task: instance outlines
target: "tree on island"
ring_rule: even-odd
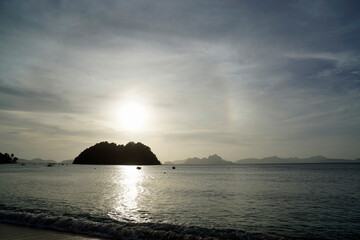
[[[139,142],[138,143],[130,142],[125,145],[118,145],[115,143],[109,143],[105,141],[96,144],[86,149],[77,156],[72,164],[92,164],[115,165],[161,165],[160,161],[158,160],[156,156],[149,147]]]
[[[0,151],[0,164],[13,164],[17,163],[18,158],[13,155],[15,154],[8,155],[10,154],[6,153],[2,154]]]

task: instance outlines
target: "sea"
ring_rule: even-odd
[[[175,165],[143,166],[139,169],[135,166],[66,165],[56,165],[49,167],[45,165],[4,165],[0,166],[0,222],[110,238],[121,239],[264,239],[360,239],[360,164],[292,164],[258,165]]]

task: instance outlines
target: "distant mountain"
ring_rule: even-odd
[[[29,160],[29,162],[34,163],[57,163],[56,161],[48,159],[46,160],[39,158],[34,158],[36,159]]]
[[[50,160],[44,160],[40,158],[36,158],[31,160],[23,159],[18,159],[18,161],[16,162],[21,163],[27,163],[42,164],[53,163],[57,163],[56,161],[52,160],[48,159]]]
[[[172,162],[175,164],[201,164],[216,165],[229,164],[233,164],[233,162],[224,160],[219,156],[216,154],[212,155],[211,155],[207,158],[201,158],[201,159],[196,157],[183,160],[179,160]]]
[[[17,163],[28,163],[29,161],[30,160],[23,159],[19,158],[21,159],[18,159]]]
[[[74,160],[72,159],[68,160],[64,160],[59,163],[68,164],[72,164]]]
[[[175,162],[168,161],[163,163],[165,165],[173,165],[174,163]]]
[[[242,159],[235,162],[235,163],[240,164],[272,164],[303,163],[349,163],[354,162],[353,160],[343,159],[334,159],[323,157],[325,156],[317,155],[319,156],[314,156],[306,158],[281,158],[277,156],[267,157],[259,159],[255,158]]]

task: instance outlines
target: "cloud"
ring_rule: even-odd
[[[57,112],[68,111],[71,109],[65,99],[63,99],[57,95],[53,94],[43,91],[38,91],[24,88],[20,87],[14,87],[5,85],[0,83],[0,109],[7,110],[25,111],[36,112],[38,111],[43,112]]]
[[[360,25],[357,1],[319,1],[313,2],[293,1],[175,1],[141,1],[1,1],[0,6],[0,108],[8,113],[25,112],[32,115],[13,116],[13,121],[5,122],[12,130],[30,127],[45,136],[58,135],[62,139],[71,138],[72,134],[81,136],[83,140],[96,139],[96,135],[115,137],[111,132],[116,105],[130,96],[143,99],[153,108],[156,120],[153,128],[159,131],[156,138],[177,142],[199,142],[200,146],[217,143],[236,153],[235,148],[251,144],[270,144],[263,149],[276,149],[284,152],[288,151],[280,144],[286,142],[305,146],[309,138],[321,137],[324,141],[341,134],[344,139],[358,138],[356,128],[360,112],[358,104],[360,88],[359,75]],[[62,115],[71,116],[71,120],[55,120]],[[16,119],[31,116],[31,121]],[[287,146],[292,151],[296,156],[296,148]]]

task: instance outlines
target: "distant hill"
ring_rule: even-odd
[[[29,160],[25,159],[20,159],[16,162],[21,163],[27,163],[42,164],[53,163],[57,163],[56,161],[48,159],[49,160],[44,160],[40,158],[36,158],[34,159]]]
[[[212,155],[211,155],[207,158],[201,158],[201,159],[196,157],[183,160],[179,160],[172,162],[175,164],[199,164],[216,165],[229,164],[233,164],[233,162],[224,160],[219,156],[216,154]]]
[[[72,164],[74,160],[72,159],[68,160],[64,160],[59,163],[68,164]]]
[[[125,145],[118,145],[114,143],[100,142],[86,149],[77,156],[74,160],[73,164],[91,164],[114,165],[161,165],[161,163],[154,154],[149,147],[139,142],[138,143],[130,142]]]
[[[175,162],[168,161],[163,163],[165,165],[173,165],[174,163]]]
[[[354,162],[353,160],[343,159],[331,159],[320,155],[318,156],[314,156],[307,158],[281,158],[277,156],[267,157],[259,159],[255,158],[242,159],[235,162],[235,163],[240,164],[272,164],[303,163],[349,163]]]

